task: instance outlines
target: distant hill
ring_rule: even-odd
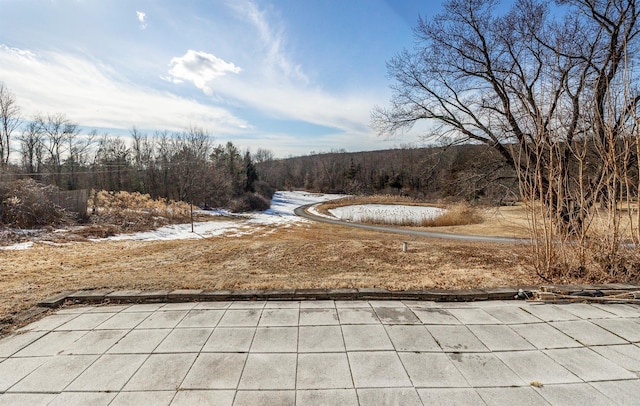
[[[261,178],[279,190],[300,189],[326,193],[371,194],[380,193],[405,195],[433,200],[442,199],[499,204],[511,203],[518,199],[518,184],[515,172],[496,151],[486,146],[466,144],[442,147],[394,149],[353,153],[335,152],[268,161],[256,165]]]

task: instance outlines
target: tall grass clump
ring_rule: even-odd
[[[447,208],[442,214],[441,214],[433,218],[425,219],[420,225],[424,227],[436,227],[455,226],[475,224],[481,223],[484,219],[482,217],[474,207],[464,203],[460,203]]]
[[[115,225],[121,231],[138,231],[161,226],[169,223],[188,222],[191,217],[191,206],[184,202],[161,199],[152,199],[149,194],[133,193],[123,191],[115,192],[93,190],[90,195],[89,201],[94,223]]]

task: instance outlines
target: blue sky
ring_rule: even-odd
[[[150,135],[157,130],[180,131],[190,126],[200,126],[209,130],[217,142],[231,141],[244,149],[268,148],[280,157],[337,149],[352,151],[383,149],[405,144],[419,144],[419,131],[393,139],[380,138],[369,126],[370,113],[374,105],[387,105],[391,94],[385,64],[394,54],[413,45],[412,29],[419,15],[429,17],[440,10],[440,0],[30,0],[0,0],[2,23],[0,30],[0,79],[15,95],[25,117],[40,113],[63,113],[87,131],[94,129],[116,135],[126,134],[134,126]]]

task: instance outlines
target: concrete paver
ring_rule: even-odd
[[[302,353],[313,352],[336,352],[345,351],[344,340],[342,334],[342,330],[340,326],[328,326],[321,325],[317,326],[300,326],[299,330],[298,345],[298,352]]]
[[[180,322],[177,327],[182,328],[208,327],[212,328],[217,326],[218,323],[224,314],[224,310],[216,310],[199,309],[195,310],[191,310]]]
[[[495,354],[489,353],[451,353],[447,355],[472,387],[485,387],[522,386],[527,384],[502,362]]]
[[[147,354],[121,354],[115,355],[105,354],[97,360],[71,383],[66,389],[70,391],[78,391],[115,392],[120,391],[147,358]]]
[[[268,308],[263,311],[258,325],[262,327],[277,326],[298,326],[299,310],[297,309],[272,309]]]
[[[512,329],[538,349],[569,348],[582,346],[582,344],[548,324],[527,324],[523,325],[510,325]]]
[[[297,378],[296,389],[343,389],[353,388],[353,383],[346,353],[311,353],[307,354],[299,354],[297,362]]]
[[[171,390],[177,390],[196,358],[197,354],[191,353],[189,354],[153,354],[149,356],[143,364],[128,382],[124,388],[125,391]]]
[[[411,382],[396,352],[392,351],[373,351],[371,352],[349,352],[348,355],[354,384],[356,388],[366,388],[379,387],[383,388],[402,387],[412,386]]]
[[[298,334],[298,327],[265,327],[263,328],[257,328],[251,347],[251,352],[288,353],[286,352],[293,353],[297,352]]]
[[[386,388],[384,389],[358,389],[357,392],[361,405],[391,405],[422,406],[422,403],[416,389],[412,388]]]
[[[602,346],[592,347],[593,350],[603,356],[617,365],[640,374],[640,347],[636,345],[627,344],[629,345]]]
[[[456,318],[448,311],[444,309],[413,309],[414,314],[425,324],[447,325],[452,324],[460,324],[460,321]]]
[[[622,379],[632,379],[637,377],[634,373],[619,366],[589,348],[574,348],[572,349],[564,349],[546,350],[545,353],[550,357],[585,381],[615,380]]]
[[[5,391],[28,375],[49,359],[46,357],[31,357],[27,358],[13,358],[0,362],[0,391]]]
[[[483,325],[469,325],[468,328],[486,347],[492,351],[508,351],[531,350],[535,349],[532,345],[515,332],[510,327],[503,325]]]
[[[433,336],[443,350],[449,352],[476,352],[489,351],[485,345],[471,332],[467,326],[461,325],[450,326],[448,325],[430,325],[426,327]]]
[[[147,330],[142,329],[138,330],[132,330],[124,337],[112,346],[107,352],[110,353],[129,353],[133,354],[150,353],[160,344],[171,331],[170,329],[155,329]]]
[[[463,324],[469,325],[476,324],[490,324],[492,325],[501,324],[501,322],[482,309],[476,308],[470,308],[468,309],[449,309],[448,311],[455,317]]]
[[[200,328],[189,328],[187,329],[173,329],[153,351],[155,353],[161,353],[200,352],[202,348],[207,341],[214,329]]]
[[[545,385],[551,384],[568,383],[578,383],[583,381],[565,368],[540,351],[514,351],[512,352],[497,352],[496,356],[527,383],[538,382]]]
[[[59,406],[78,405],[107,406],[112,401],[116,394],[115,393],[93,392],[64,392],[54,398],[52,402],[46,406]]]
[[[394,307],[379,307],[374,309],[378,317],[383,324],[390,324],[394,325],[399,324],[403,325],[410,324],[421,324],[421,322],[410,309],[406,308]]]
[[[354,389],[331,389],[317,390],[298,390],[296,393],[296,399],[298,404],[303,405],[314,405],[337,406],[359,406],[358,397]]]
[[[187,315],[188,311],[157,311],[140,323],[139,327],[144,329],[165,328],[173,328]]]
[[[270,406],[294,406],[296,403],[296,394],[294,390],[284,391],[241,391],[236,394],[233,405],[236,406],[253,406],[257,405]]]
[[[301,308],[299,317],[300,317],[299,323],[302,327],[304,325],[309,326],[332,325],[338,325],[339,321],[336,310],[332,308]]]
[[[94,330],[88,332],[63,350],[62,354],[102,354],[110,348],[128,332],[128,330]]]
[[[532,388],[528,387],[515,387],[511,388],[481,388],[477,390],[478,393],[485,403],[489,406],[502,406],[506,404],[514,404],[532,406],[547,406],[550,404]]]
[[[22,330],[19,334],[12,335],[0,340],[0,357],[6,358],[14,354],[23,348],[47,334],[47,331],[26,331]]]
[[[587,345],[604,345],[625,344],[627,341],[588,321],[579,320],[581,321],[552,322],[550,325],[581,343]]]
[[[592,320],[593,323],[606,330],[630,342],[635,343],[640,342],[640,323],[638,323],[639,319],[602,319],[598,320]]]
[[[61,392],[78,376],[98,358],[94,355],[63,355],[59,356],[50,357],[47,361],[23,379],[8,389],[8,392]],[[59,372],[64,370],[64,373]]]
[[[245,366],[239,385],[239,389],[250,389],[254,390],[261,389],[270,389],[274,390],[283,389],[295,390],[297,354],[283,354],[277,353],[273,354],[257,353],[250,353],[246,361]]]
[[[612,403],[612,400],[607,397],[589,384],[585,383],[577,383],[573,384],[547,385],[537,390],[539,394],[547,400],[550,404],[555,405],[577,406],[592,405],[607,405]]]
[[[384,350],[394,350],[393,345],[388,336],[383,326],[379,324],[380,325],[343,325],[342,330],[346,348],[347,351],[361,351]]]
[[[260,318],[261,313],[261,309],[234,309],[227,310],[221,320],[219,321],[218,326],[229,327],[253,327],[257,326]]]
[[[134,406],[147,405],[168,406],[176,395],[176,391],[133,391],[129,392],[120,392],[108,406]]]
[[[380,322],[376,315],[375,311],[371,308],[348,308],[344,309],[340,308],[339,307],[338,312],[339,319],[341,324],[379,324]]]
[[[181,385],[185,389],[233,389],[237,388],[245,363],[247,357],[247,353],[201,353],[197,358]]]
[[[397,351],[412,351],[421,352],[440,351],[439,345],[423,325],[387,325],[385,328],[389,337],[391,340],[393,345]]]
[[[638,394],[640,394],[640,380],[634,380],[608,381],[606,382],[595,382],[590,384],[596,389],[615,402],[622,405],[631,405],[640,403],[640,399],[638,399]]]
[[[453,362],[446,354],[440,353],[401,352],[399,355],[404,366],[412,382],[415,387],[433,387],[437,388],[452,387],[465,387],[469,386],[467,382]]]
[[[498,307],[489,307],[482,309],[487,313],[504,324],[517,324],[540,323],[543,321],[520,307],[508,306],[500,306]]]
[[[150,316],[150,312],[137,312],[125,313],[123,312],[115,314],[111,317],[102,323],[97,326],[96,329],[106,330],[113,329],[117,330],[122,329],[131,329],[135,327],[140,324],[143,320]]]
[[[181,391],[176,394],[171,403],[172,406],[191,406],[196,405],[219,406],[231,406],[233,403],[233,399],[235,395],[235,391],[232,390],[224,391],[215,390],[217,391]]]
[[[210,352],[248,352],[251,346],[256,330],[255,328],[216,328],[211,335],[203,347],[201,351]]]
[[[508,301],[449,303],[371,300],[346,301],[307,301],[168,303],[108,306],[74,306],[56,312],[0,340],[0,404],[65,405],[69,404],[118,405],[340,405],[474,405],[531,404],[535,405],[634,404],[640,391],[640,305],[553,305]]]

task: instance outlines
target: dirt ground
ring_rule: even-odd
[[[489,244],[403,236],[317,223],[303,223],[293,227],[241,237],[219,237],[196,240],[148,242],[131,241],[109,242],[77,242],[55,246],[41,243],[26,251],[0,251],[0,320],[33,306],[39,301],[60,291],[103,288],[118,289],[214,289],[370,287],[382,287],[396,290],[430,288],[470,288],[504,286],[534,285],[542,283],[527,265],[526,245]],[[408,241],[409,252],[402,252],[402,241]]]

